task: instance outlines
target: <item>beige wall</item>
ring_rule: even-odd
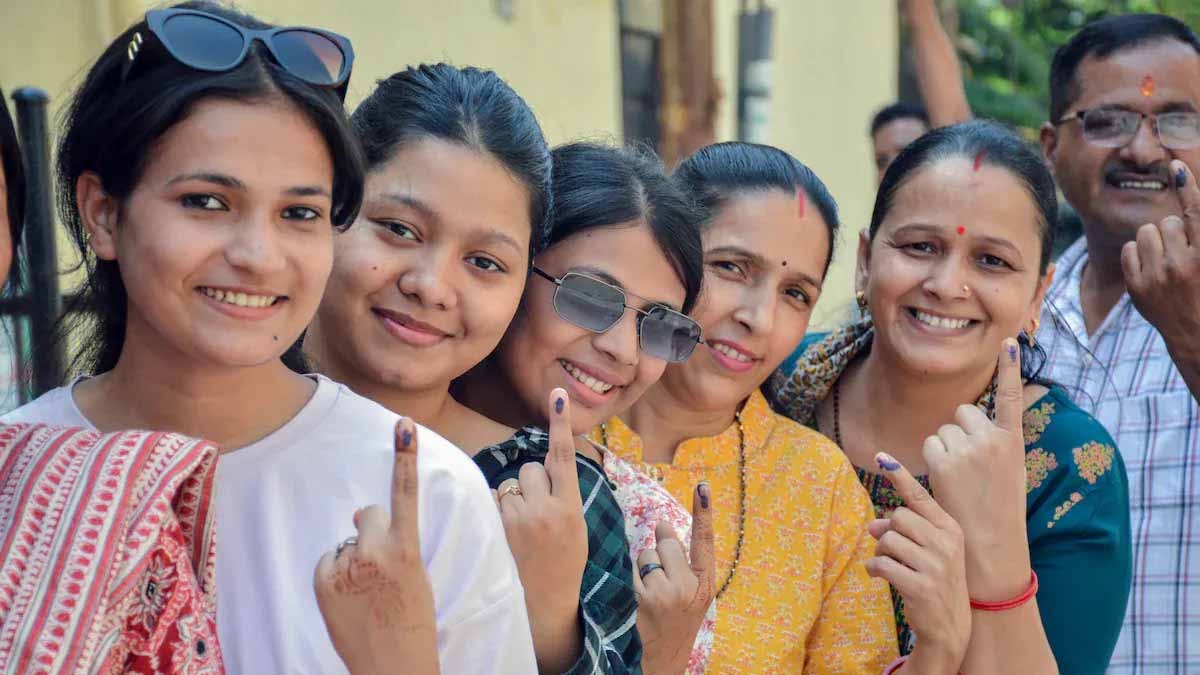
[[[769,3],[776,11],[773,56],[773,85],[767,142],[789,152],[813,169],[829,188],[839,205],[843,232],[814,319],[814,328],[827,326],[843,318],[853,294],[852,279],[858,231],[868,224],[874,197],[874,168],[868,132],[869,120],[876,110],[895,98],[898,44],[896,2],[876,0],[779,0]],[[723,140],[736,137],[737,14],[740,0],[715,0],[717,35],[716,68],[725,92],[717,133]]]
[[[441,60],[492,68],[508,80],[535,109],[551,142],[621,133],[617,10],[615,0],[513,0],[514,16],[509,20],[499,16],[496,0],[243,0],[239,5],[269,21],[326,27],[352,37],[358,57],[348,102],[354,106],[379,79],[410,63]],[[872,166],[866,130],[871,113],[895,96],[897,42],[895,4],[890,0],[777,0],[771,3],[777,11],[769,140],[809,164],[829,186],[841,206],[844,234],[817,313],[817,323],[826,322],[850,299],[855,234],[867,222],[873,197]],[[20,84],[45,88],[56,102],[63,101],[89,64],[113,35],[152,5],[141,0],[0,0],[0,84],[9,92]],[[736,37],[739,0],[714,0],[716,37],[714,62],[724,93],[717,124],[718,139],[727,140],[736,136]]]

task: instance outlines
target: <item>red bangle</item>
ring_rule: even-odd
[[[1024,605],[1035,596],[1038,590],[1038,579],[1035,571],[1031,570],[1031,574],[1030,583],[1027,589],[1019,595],[1011,599],[998,602],[982,602],[971,599],[970,604],[972,609],[995,612],[1009,610]]]

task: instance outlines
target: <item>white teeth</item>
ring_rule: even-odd
[[[1118,184],[1121,189],[1163,190],[1166,186],[1163,182],[1150,180],[1152,181],[1122,181]]]
[[[748,356],[724,344],[716,343],[710,343],[710,346],[715,350],[740,362],[750,362],[752,359]]]
[[[223,303],[244,307],[259,308],[270,306],[276,302],[279,296],[264,296],[249,294],[242,292],[229,292],[218,289],[206,287],[201,287],[201,292],[211,298]]]
[[[583,372],[579,369],[568,362],[560,360],[560,365],[575,379],[582,383],[590,389],[598,393],[602,394],[606,393],[614,387],[614,385],[601,381]]]
[[[935,316],[918,310],[914,314],[918,320],[933,327],[948,329],[959,329],[967,327],[970,323],[970,319],[953,319]]]

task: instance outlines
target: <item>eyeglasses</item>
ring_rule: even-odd
[[[650,356],[672,362],[686,361],[700,340],[701,330],[698,324],[690,317],[661,305],[655,305],[646,310],[628,305],[626,290],[581,273],[569,272],[559,279],[534,266],[533,270],[537,275],[555,284],[556,288],[553,297],[553,307],[561,318],[581,328],[597,333],[603,333],[611,329],[623,316],[625,309],[631,309],[640,315],[637,326],[641,350]]]
[[[282,27],[262,30],[248,29],[219,16],[198,10],[172,8],[146,12],[146,22],[150,34],[173,59],[193,69],[214,72],[226,72],[242,64],[254,40],[261,41],[275,62],[290,74],[314,86],[335,89],[340,98],[344,99],[354,57],[353,49],[348,38],[327,31],[303,27]],[[127,80],[139,53],[145,50],[143,35],[138,31],[127,48],[127,60],[122,70],[121,83]]]
[[[1116,148],[1125,146],[1135,138],[1143,119],[1150,118],[1153,128],[1163,147],[1182,150],[1200,147],[1200,112],[1168,112],[1155,115],[1117,108],[1098,108],[1077,111],[1059,120],[1058,125],[1077,119],[1081,122],[1085,140],[1102,147]]]

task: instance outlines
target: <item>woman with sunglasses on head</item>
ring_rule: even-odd
[[[717,612],[709,672],[877,672],[896,655],[885,585],[869,579],[862,565],[874,547],[866,530],[871,508],[850,467],[836,447],[817,434],[771,412],[758,387],[802,338],[827,269],[838,224],[836,205],[819,178],[792,157],[775,148],[742,143],[720,143],[700,150],[682,162],[673,176],[700,207],[704,257],[704,289],[694,313],[703,330],[703,342],[688,362],[674,364],[625,414],[607,419],[591,436],[609,451],[605,468],[626,488],[648,495],[662,488],[684,503],[700,480],[711,485],[717,564]],[[652,550],[637,561],[642,568],[661,562]],[[653,481],[628,481],[630,467]]]
[[[363,163],[339,100],[350,74],[352,51],[345,38],[311,28],[277,29],[217,5],[197,3],[150,13],[111,44],[90,71],[70,106],[57,159],[61,214],[82,254],[87,273],[82,300],[89,308],[75,364],[86,376],[39,398],[5,418],[99,429],[168,429],[210,439],[220,446],[214,501],[221,545],[215,556],[218,624],[225,664],[231,672],[368,672],[374,663],[417,657],[421,671],[441,666],[451,672],[527,672],[535,666],[517,571],[486,489],[475,467],[454,446],[326,378],[296,375],[281,358],[315,314],[332,262],[334,229],[352,222],[362,197]]]
[[[699,329],[687,315],[700,285],[699,241],[687,200],[663,173],[658,160],[641,152],[589,143],[573,143],[554,149],[552,193],[555,201],[544,249],[536,255],[516,316],[493,354],[455,383],[454,393],[465,405],[506,426],[504,432],[475,445],[475,458],[498,495],[503,520],[529,596],[549,605],[543,612],[583,622],[582,660],[600,662],[602,669],[678,673],[683,667],[676,657],[693,643],[696,627],[675,620],[694,612],[689,603],[706,608],[711,597],[711,559],[699,556],[643,586],[636,586],[621,512],[599,463],[600,455],[583,439],[574,440],[576,472],[570,472],[572,442],[562,454],[554,438],[556,425],[562,438],[583,433],[600,421],[628,406],[659,377],[668,362],[688,357]],[[567,499],[583,496],[582,522],[547,521]],[[646,594],[671,598],[677,602],[638,604]],[[574,582],[579,598],[569,600],[556,591]],[[560,524],[544,537],[546,521]],[[696,501],[702,523],[708,509]]]
[[[902,650],[944,639],[943,630],[929,624],[929,589],[944,586],[932,564],[939,557],[929,532],[946,529],[926,512],[930,493],[963,532],[969,608],[970,645],[960,669],[970,673],[1098,673],[1106,668],[1122,624],[1131,575],[1128,491],[1123,463],[1108,433],[1059,389],[1037,376],[1040,356],[1031,341],[1053,271],[1050,259],[1057,207],[1054,183],[1042,160],[1018,138],[995,123],[971,122],[932,131],[904,150],[888,170],[880,186],[869,230],[860,239],[856,286],[868,319],[813,339],[794,370],[771,383],[781,410],[834,438],[854,464],[881,520],[871,527],[881,542],[870,571],[892,583]],[[924,487],[915,484],[903,466],[917,474]],[[895,459],[876,455],[885,448]]]

